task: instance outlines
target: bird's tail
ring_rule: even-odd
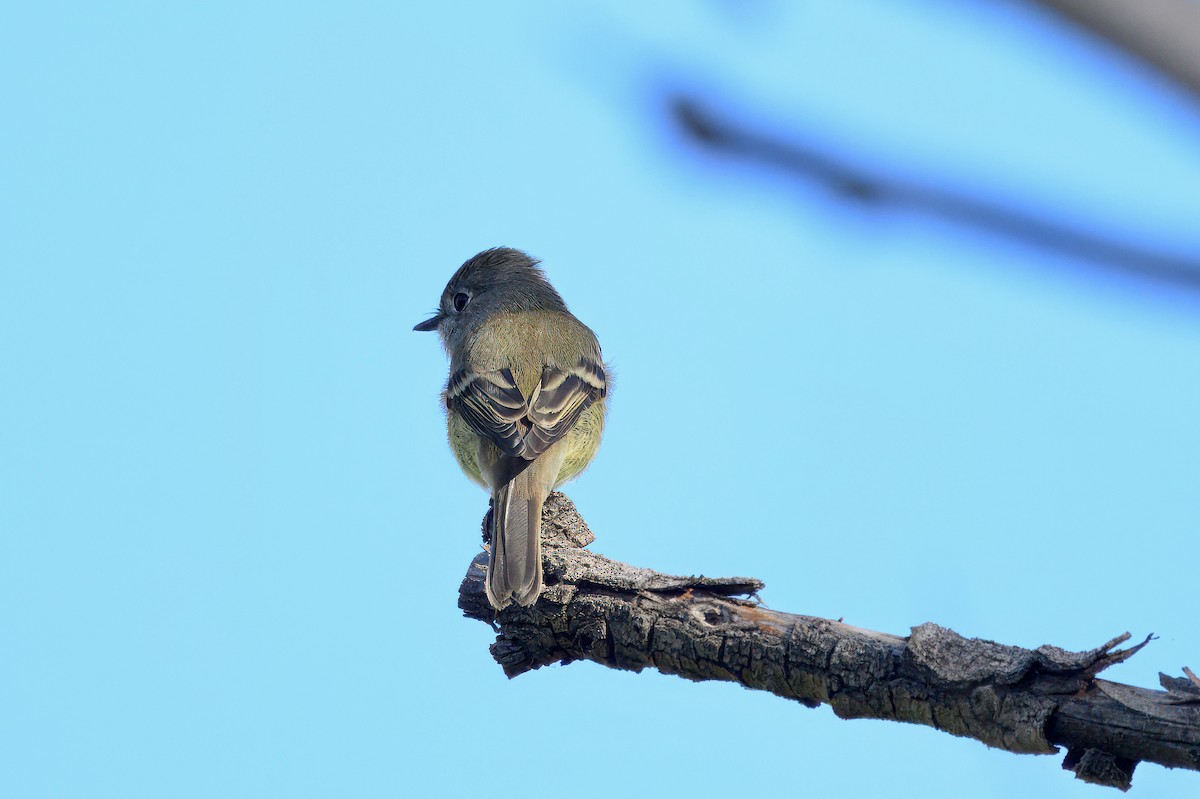
[[[496,492],[494,499],[491,551],[486,580],[486,591],[489,602],[497,611],[514,602],[523,606],[531,605],[537,600],[543,585],[540,534],[541,513],[547,492],[537,484],[537,469],[525,469]]]

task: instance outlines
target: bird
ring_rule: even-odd
[[[604,426],[611,377],[595,333],[571,313],[534,258],[518,249],[497,246],[470,257],[452,276],[441,295],[437,313],[414,327],[415,331],[437,331],[450,362],[449,376],[442,394],[450,448],[462,471],[491,494],[491,539],[485,586],[488,601],[497,612],[514,603],[526,607],[536,602],[543,588],[540,530],[543,504],[551,492],[586,469],[598,450]]]

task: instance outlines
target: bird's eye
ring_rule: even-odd
[[[465,308],[469,301],[469,297],[466,293],[460,292],[454,295],[452,300],[454,309],[456,312],[460,312]]]

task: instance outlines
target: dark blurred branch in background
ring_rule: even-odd
[[[1142,60],[1187,89],[1195,99],[1200,100],[1200,3],[1195,0],[1034,0],[1040,4]]]
[[[1090,264],[1106,266],[1121,273],[1200,291],[1200,255],[1187,255],[1151,250],[1014,207],[963,194],[949,188],[899,178],[849,162],[791,135],[787,138],[752,129],[711,110],[692,97],[678,96],[668,99],[674,117],[687,135],[707,148],[773,167],[797,178],[825,185],[843,200],[865,206],[913,210],[1078,258]]]

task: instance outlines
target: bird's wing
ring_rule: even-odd
[[[545,366],[540,380],[527,401],[517,386],[509,368],[483,374],[462,368],[451,377],[446,396],[448,406],[459,412],[474,431],[494,442],[504,455],[532,461],[565,436],[586,408],[607,394],[605,371],[597,361],[584,357],[578,365],[565,369]]]
[[[448,408],[457,411],[476,433],[489,439],[507,456],[516,456],[520,454],[528,427],[526,401],[508,368],[493,372],[479,373],[467,367],[453,373],[447,385],[446,402]]]
[[[578,365],[564,370],[549,366],[545,367],[540,381],[530,397],[528,416],[531,426],[524,439],[526,458],[535,458],[568,433],[585,409],[606,395],[606,377],[602,366],[592,359],[583,358]]]
[[[603,398],[608,390],[603,367],[592,359],[584,358],[575,366],[563,370],[549,365],[541,371],[541,379],[529,399],[529,430],[524,438],[524,452],[522,457],[535,458],[547,450],[570,430],[590,404]]]

